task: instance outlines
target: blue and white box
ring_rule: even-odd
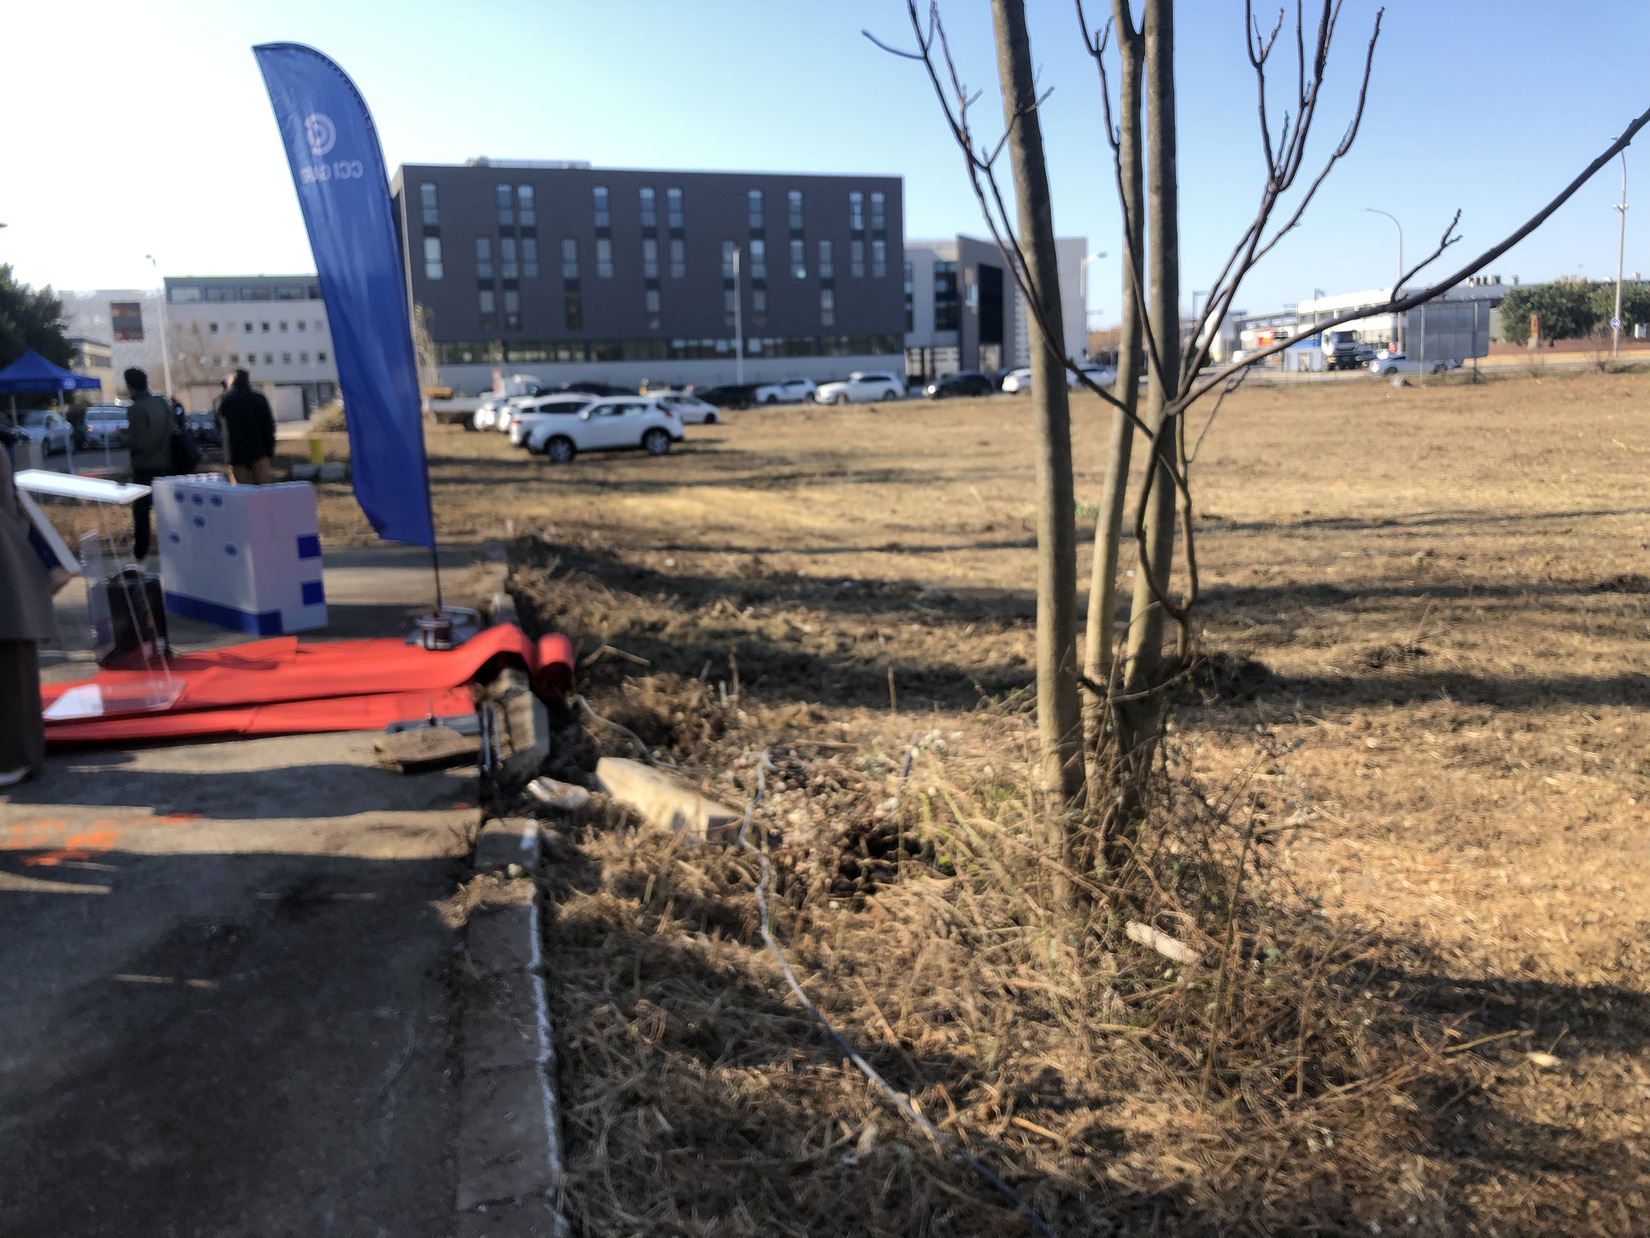
[[[157,478],[152,485],[166,611],[259,635],[279,635],[324,627],[327,623],[315,490],[307,481],[259,486],[230,484],[219,473]]]

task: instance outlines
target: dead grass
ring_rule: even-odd
[[[1014,400],[750,414],[700,431],[668,459],[586,457],[565,470],[522,459],[493,435],[431,434],[444,531],[546,528],[513,546],[513,586],[524,613],[575,635],[593,703],[670,750],[725,800],[752,788],[747,752],[778,745],[791,771],[760,821],[785,887],[779,932],[814,997],[930,1115],[1028,1192],[1062,1233],[1370,1232],[1373,1225],[1481,1234],[1637,1233],[1650,1185],[1650,1026],[1644,828],[1650,508],[1643,499],[1645,377],[1581,374],[1405,389],[1361,382],[1245,390],[1228,402],[1200,466],[1203,646],[1217,652],[1179,713],[1175,786],[1246,789],[1222,816],[1187,794],[1159,825],[1167,873],[1188,879],[1147,910],[1159,927],[1200,944],[1206,962],[1183,977],[1106,926],[1039,923],[1024,708],[1031,656],[1030,449]],[[552,934],[574,1212],[589,1233],[1021,1233],[990,1189],[920,1144],[803,1018],[753,939],[750,859],[614,829],[609,821],[569,834],[551,871],[558,907]],[[1250,808],[1260,831],[1231,955],[1223,947],[1223,892],[1198,872],[1228,871]],[[1098,494],[1102,417],[1078,406],[1079,499]],[[1234,1039],[1200,1099],[1212,1001],[1232,1002]],[[913,735],[923,740],[898,812],[886,810]],[[1294,1096],[1300,1027],[1312,1069]],[[1303,1018],[1276,1019],[1280,989]]]

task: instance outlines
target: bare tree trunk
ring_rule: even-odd
[[[1119,157],[1122,167],[1125,234],[1121,325],[1115,395],[1127,408],[1113,411],[1109,458],[1096,523],[1084,652],[1085,673],[1090,682],[1103,687],[1109,683],[1113,662],[1114,620],[1120,541],[1134,435],[1130,415],[1137,410],[1141,348],[1140,310],[1128,266],[1132,263],[1143,287],[1144,283],[1144,202],[1141,117],[1142,34],[1133,27],[1128,0],[1114,0],[1114,24],[1118,39],[1121,66],[1120,77]],[[1094,699],[1091,744],[1097,739],[1098,713],[1104,703]]]
[[[1146,561],[1137,570],[1123,677],[1125,700],[1119,711],[1120,747],[1137,780],[1148,767],[1162,707],[1160,694],[1164,613],[1153,589],[1166,597],[1172,572],[1177,493],[1171,465],[1175,447],[1170,405],[1176,396],[1180,365],[1178,214],[1174,64],[1173,0],[1145,0],[1143,19],[1147,147],[1148,289],[1150,336],[1156,352],[1149,367],[1147,426],[1155,435],[1152,487],[1144,515]]]
[[[1041,326],[1031,323],[1032,401],[1036,432],[1037,554],[1037,674],[1039,726],[1046,786],[1058,799],[1057,810],[1049,814],[1050,844],[1062,861],[1069,851],[1068,815],[1083,791],[1082,729],[1077,672],[1075,519],[1068,398],[1063,366],[1064,334],[1060,304],[1055,236],[1023,0],[992,0],[994,33],[1024,259],[1032,289],[1043,310]],[[1071,891],[1061,879],[1054,890],[1057,902],[1069,902]]]

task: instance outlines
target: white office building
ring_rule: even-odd
[[[170,277],[164,278],[174,388],[191,409],[208,406],[220,385],[236,368],[247,368],[255,385],[266,390],[273,388],[281,407],[300,402],[303,416],[337,395],[337,368],[319,281],[314,275],[258,276]]]

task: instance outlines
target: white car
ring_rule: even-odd
[[[1103,388],[1111,386],[1117,380],[1117,372],[1114,367],[1091,365],[1084,365],[1079,368],[1083,375],[1096,385]],[[1075,389],[1081,386],[1076,375],[1067,370],[1067,386]]]
[[[478,431],[496,429],[499,412],[507,407],[510,397],[494,395],[484,399],[471,415],[471,428]]]
[[[804,402],[815,399],[818,388],[813,379],[803,378],[792,378],[777,383],[761,384],[756,387],[753,400],[759,405],[768,404]]]
[[[68,452],[72,443],[72,430],[68,421],[59,413],[49,410],[29,410],[18,414],[17,433],[23,438],[42,443],[45,454],[49,455],[55,452]]]
[[[1420,361],[1408,359],[1404,352],[1392,353],[1382,351],[1367,364],[1371,373],[1384,377],[1401,374],[1420,374],[1424,371],[1430,374],[1442,374],[1453,368],[1459,368],[1463,363],[1459,360],[1438,359],[1426,361],[1424,368]]]
[[[552,423],[534,432],[528,449],[541,452],[556,464],[570,462],[579,452],[596,450],[641,449],[654,456],[665,455],[673,442],[681,441],[684,436],[681,421],[674,411],[657,398],[634,397],[630,398],[602,398],[571,414],[556,414]]]
[[[816,402],[823,404],[844,404],[854,402],[892,401],[901,399],[904,393],[904,382],[888,372],[853,372],[846,381],[829,382],[820,386],[815,395]]]
[[[1012,370],[1004,379],[1001,388],[1004,392],[1010,394],[1029,393],[1032,385],[1031,370],[1028,366]]]
[[[715,406],[708,403],[689,393],[683,392],[666,392],[657,396],[661,403],[673,409],[683,424],[716,424],[722,420],[722,411]]]
[[[574,415],[595,401],[596,397],[580,393],[559,393],[525,400],[513,408],[510,415],[509,439],[512,444],[532,450],[533,433],[543,427],[562,423],[568,415]],[[539,451],[548,433],[538,435]]]
[[[84,438],[89,445],[99,447],[107,446],[120,447],[126,444],[129,431],[128,408],[120,405],[95,405],[87,408],[84,425]]]

